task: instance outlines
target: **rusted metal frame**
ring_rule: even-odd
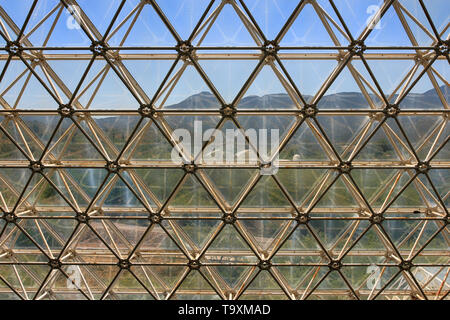
[[[383,209],[380,213],[382,214],[386,212],[388,208],[392,205],[403,192],[413,181],[418,175],[417,171],[400,190],[389,202]]]
[[[441,123],[436,125],[436,126],[427,136],[423,138],[423,140],[418,146],[416,149],[416,152],[422,151],[426,146],[426,144],[430,142],[435,134],[436,134],[436,136],[425,158],[426,162],[436,144],[442,135],[443,132],[445,128],[446,122],[445,118],[443,118]]]
[[[115,283],[122,272],[122,269],[119,269],[119,270],[113,278],[105,290],[100,298],[100,300],[105,300],[108,295],[111,295],[110,291],[111,291]]]
[[[208,175],[201,170],[193,174],[194,176],[206,191],[213,201],[225,215],[228,206],[225,200],[219,192],[215,190],[214,186],[214,182],[208,177]]]
[[[316,241],[317,243],[328,260],[331,261],[333,260],[332,255],[333,254],[330,254],[326,248],[322,243],[319,238],[316,234],[313,228],[308,224],[305,225],[310,234],[311,234]]]
[[[442,281],[438,291],[436,292],[435,299],[433,300],[437,300],[441,292],[444,287],[444,283],[445,285],[447,282],[448,276],[449,274],[450,268],[447,267],[447,271],[443,280]],[[448,293],[443,296],[446,296],[450,291],[449,289],[447,292]]]
[[[319,17],[319,18],[323,18],[323,20],[321,19],[325,27],[330,35],[332,35],[333,42],[336,43],[337,47],[341,46],[338,40],[329,23],[331,23],[336,29],[339,33],[347,39],[347,41],[351,42],[352,40],[346,30],[342,30],[341,26],[335,21],[318,2],[312,2],[312,4],[315,10]],[[338,18],[342,24],[341,18],[340,20],[339,18],[340,14],[337,14]]]
[[[77,10],[78,15],[75,14],[75,11],[71,12],[68,10],[69,13],[77,19],[79,20],[79,24],[81,28],[92,43],[95,42],[95,38],[93,37],[97,37],[97,39],[100,39],[101,37],[98,32],[92,32],[92,35],[89,31],[93,30],[92,29],[88,29],[89,25],[87,21],[88,19],[87,15],[84,12],[75,0],[60,0],[63,5],[67,10],[69,7],[69,5],[74,5],[78,6],[81,10]]]
[[[281,273],[280,274],[276,268],[270,268],[268,271],[270,275],[274,280],[289,300],[295,300],[295,299],[294,295],[290,292],[289,287],[286,280]]]
[[[209,266],[205,266],[206,271],[204,274],[200,269],[199,272],[203,275],[201,276],[207,277],[208,274],[212,281],[208,281],[212,284],[210,284],[214,289],[220,298],[224,300],[228,300],[227,299],[226,293],[232,290],[228,284],[223,279],[219,274],[213,267]]]
[[[129,12],[123,20],[119,23],[118,24],[115,29],[111,30],[110,32],[104,40],[105,43],[109,42],[112,37],[117,33],[130,18],[134,15],[134,17],[130,23],[129,27],[125,33],[119,45],[121,47],[122,47],[135,23],[140,15],[141,12],[145,4],[141,1]]]
[[[19,282],[21,289],[25,296],[26,300],[29,300],[28,294],[21,278],[19,274],[18,273],[16,266],[13,266],[14,272],[16,277]]]
[[[327,170],[327,172],[322,175],[323,178],[321,182],[316,184],[311,190],[305,198],[303,202],[301,203],[300,208],[306,207],[305,213],[309,213],[313,212],[315,205],[321,200],[324,195],[332,186],[339,177],[341,175],[337,174],[325,188],[327,181],[333,176],[334,170]]]
[[[382,7],[376,15],[374,15],[372,19],[364,29],[360,35],[358,36],[357,40],[360,40],[365,41],[372,31],[373,30],[373,26],[376,25],[377,22],[382,19],[384,15],[391,6],[395,0],[385,0],[382,6]]]
[[[151,295],[153,299],[158,300],[159,300],[157,296],[154,295],[151,291],[145,284],[134,272],[131,268],[127,271],[132,274],[132,275],[145,290]],[[156,289],[155,292],[157,295]]]
[[[58,11],[54,20],[53,25],[55,25],[59,18],[64,8],[61,4],[62,3],[58,3],[37,23],[35,25],[29,32],[21,37],[20,41],[22,41],[22,39],[28,39],[32,33],[33,34],[46,20],[49,20],[50,16],[52,16],[54,12]],[[51,32],[48,33],[51,34]],[[46,36],[49,37],[49,35]]]
[[[186,267],[185,272],[182,276],[177,282],[174,287],[175,288],[172,288],[171,292],[167,295],[166,300],[170,300],[176,293],[179,288],[184,281],[192,271],[191,269],[187,268]]]
[[[261,260],[265,259],[265,258],[262,254],[257,245],[251,241],[251,235],[247,232],[244,230],[246,229],[241,226],[240,220],[236,220],[236,221],[232,226],[237,232],[247,245],[252,253],[256,256],[255,257]]]
[[[258,276],[262,271],[260,270],[258,270],[252,277],[247,283],[244,287],[245,282],[244,282],[242,287],[236,293],[234,297],[235,300],[239,300],[240,298]],[[249,273],[249,278],[251,274],[251,273]],[[252,272],[255,270],[253,268]],[[256,268],[255,266],[254,268]]]
[[[244,1],[240,0],[239,1],[239,2],[253,25],[256,29],[263,41],[263,42],[267,42],[268,41],[258,24],[248,8]],[[237,8],[237,5],[236,6]]]
[[[290,28],[296,19],[305,6],[305,5],[309,3],[309,1],[307,0],[301,0],[290,16],[277,35],[274,40],[276,43],[280,43],[282,39]]]
[[[39,220],[35,220],[33,221],[36,226],[38,230],[39,235],[41,238],[44,244],[44,246],[48,251],[48,255],[53,259],[54,257],[49,245],[43,233],[40,225],[39,224]]]
[[[224,296],[223,292],[219,291],[220,289],[221,288],[217,286],[217,289],[211,282],[204,274],[201,270],[200,268],[198,271],[203,278],[209,285],[218,296],[223,300],[225,300],[225,296]],[[214,276],[213,279],[214,281]]]
[[[413,15],[410,11],[399,2],[395,2],[393,5],[395,9],[397,14],[402,21],[402,25],[405,27],[406,26],[404,22],[403,21],[407,22],[404,18],[403,12],[424,32],[433,40],[435,41],[436,39],[434,35]]]
[[[200,46],[206,36],[209,32],[213,24],[214,24],[220,13],[220,12],[225,4],[222,0],[217,7],[213,10],[209,16],[209,17],[204,20],[203,25],[200,25],[197,29],[195,33],[193,32],[190,37],[192,42],[198,36],[199,36],[202,31],[203,28],[205,28],[203,35],[199,38],[197,42],[197,46]]]
[[[399,96],[396,101],[396,104],[400,104],[409,93],[412,89],[419,81],[422,77],[436,60],[438,56],[436,54],[428,63],[421,72],[412,83],[409,87],[410,88],[406,89],[402,96],[399,95]]]
[[[309,291],[305,290],[300,300],[307,300],[314,292],[320,285],[325,279],[332,271],[330,270],[328,270],[325,275],[322,276],[322,277],[314,286],[309,292],[307,295],[306,293]],[[314,277],[309,284],[308,287],[311,285],[315,277]],[[320,269],[320,267],[318,267],[318,272]]]
[[[233,8],[250,35],[258,46],[261,46],[263,43],[260,38],[264,37],[263,36],[260,32],[260,31],[255,25],[251,19],[249,20],[248,18],[235,1],[231,1],[233,2],[229,2],[230,4]]]
[[[441,40],[440,35],[435,26],[433,20],[432,20],[430,15],[427,9],[426,8],[425,3],[424,5],[423,0],[419,0],[419,2],[422,8],[429,23],[432,29],[434,34],[435,34],[437,40],[439,41]]]
[[[368,135],[366,140],[362,143],[360,147],[357,151],[352,153],[352,157],[347,161],[351,162],[356,158],[361,151],[378,131],[383,125],[386,121],[387,120],[385,116],[376,126],[369,135]]]
[[[411,260],[413,260],[418,257],[421,253],[436,237],[436,236],[444,230],[446,230],[446,228],[445,224],[442,224],[436,232],[423,244],[421,248],[417,250],[417,251],[411,258]]]
[[[13,143],[16,148],[21,152],[28,161],[33,161],[32,154],[30,158],[30,156],[15,140],[9,133],[8,131],[4,129],[2,125],[0,123],[0,131],[9,139],[11,143]]]
[[[1,274],[0,276],[0,280],[14,293],[22,300],[27,300],[28,297],[24,297],[21,293],[16,290],[13,285],[9,284],[9,283]]]
[[[450,139],[450,136],[447,136],[447,138],[445,138],[444,142],[435,150],[434,151],[431,155],[431,156],[428,157],[428,161],[431,162],[438,153],[443,149]]]

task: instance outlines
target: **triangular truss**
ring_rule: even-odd
[[[449,89],[448,74],[450,23],[436,14],[433,1],[379,1],[364,24],[357,25],[346,0],[301,0],[282,8],[275,1],[217,0],[192,2],[152,0],[133,1],[115,0],[107,8],[74,0],[28,1],[26,6],[7,0],[0,7],[0,299],[257,299],[448,299],[450,290],[449,231]],[[278,173],[261,176],[262,163],[268,162],[258,155],[258,163],[212,166],[198,161],[199,153],[186,151],[172,132],[186,125],[193,132],[193,123],[201,120],[205,129],[235,128],[245,136],[247,128],[282,130]],[[184,160],[180,163],[171,162],[172,149]],[[413,90],[422,85],[431,89],[422,95]],[[314,86],[313,92],[304,93],[308,81]],[[345,92],[351,84],[358,92]],[[203,152],[213,140],[204,143]]]

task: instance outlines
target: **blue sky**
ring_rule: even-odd
[[[235,61],[201,61],[200,64],[227,101],[231,101],[256,65],[256,61],[237,60]],[[231,5],[226,5],[203,42],[203,46],[254,46],[255,44]],[[280,43],[286,46],[301,46],[306,45],[329,46],[333,43],[312,6],[308,4],[300,14]],[[299,1],[292,0],[250,0],[245,2],[268,39],[274,39]],[[129,46],[173,46],[176,42],[150,6],[145,6],[133,29],[130,33],[124,45]],[[187,39],[210,0],[159,0],[159,5],[178,32],[181,38]],[[298,61],[286,60],[285,64],[302,93],[307,94],[314,94],[336,65],[336,61]],[[371,16],[382,2],[381,0],[335,0],[336,4],[354,37],[358,36]],[[368,46],[412,45],[391,7],[366,41]],[[151,96],[171,65],[171,61],[125,61],[126,66]],[[369,61],[384,90],[391,91],[411,67],[412,61],[373,61]],[[77,0],[80,5],[102,34],[105,31],[119,4],[120,0]],[[69,13],[64,10],[52,36],[47,43],[48,46],[87,46],[90,42],[81,30],[68,28]],[[189,66],[167,103],[177,103],[192,94],[209,90],[193,68]],[[284,92],[283,88],[269,67],[265,67],[246,95],[260,95]],[[73,87],[83,72],[87,62],[76,62],[66,63],[57,61],[50,63],[56,72]],[[425,2],[440,32],[449,21],[449,5],[447,0],[429,0]],[[0,4],[13,19],[20,25],[24,20],[33,0],[0,0]],[[111,101],[121,100],[123,105],[127,103],[126,90],[117,82],[119,80],[112,75],[105,80],[104,96],[109,96]],[[58,2],[57,0],[39,0],[38,4],[28,26],[27,31],[36,25]],[[418,0],[403,0],[399,2],[430,30],[431,30]],[[344,72],[328,93],[357,90],[355,83],[348,73]],[[36,30],[30,38],[34,45],[42,45],[56,13],[50,19]],[[429,45],[433,40],[412,22],[411,28],[420,45]],[[140,1],[136,0],[128,0],[116,21],[116,25],[130,13]],[[11,79],[24,69],[19,63],[12,64],[0,89],[4,88],[8,78]],[[109,45],[119,45],[130,21],[110,39]],[[435,66],[445,79],[449,79],[449,70],[445,62],[437,62]],[[335,21],[339,21],[327,0],[317,1]],[[413,91],[423,92],[432,88],[429,79],[424,79]],[[355,68],[363,74],[368,75],[361,63],[355,62]],[[346,39],[333,28],[342,44],[346,44]],[[100,70],[102,63],[96,63],[90,76],[94,77],[94,70]],[[34,104],[43,103],[36,95]],[[108,99],[104,99],[103,104],[108,104]],[[221,1],[217,1],[213,8]]]

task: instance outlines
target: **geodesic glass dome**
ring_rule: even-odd
[[[449,232],[450,177],[449,68],[450,4],[445,0],[15,0],[0,0],[0,299],[427,299],[434,300],[449,299]]]

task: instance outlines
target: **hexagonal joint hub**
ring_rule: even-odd
[[[17,219],[17,217],[15,213],[10,212],[6,212],[3,214],[3,218],[6,222],[11,223],[15,223]]]
[[[334,260],[330,262],[328,266],[329,266],[330,270],[335,271],[340,270],[342,266],[342,262],[338,260]]]
[[[449,52],[450,42],[449,40],[447,40],[438,43],[435,48],[435,51],[438,56],[448,56]]]
[[[259,270],[269,270],[271,268],[272,264],[269,260],[262,260],[258,263],[258,267],[261,269]]]
[[[144,105],[143,105],[139,108],[139,112],[142,117],[152,117],[155,115],[155,111],[156,111],[152,104],[146,104]]]
[[[230,213],[231,214],[227,214],[223,215],[222,220],[225,224],[234,224],[236,221],[236,217],[235,215]]]
[[[197,171],[197,166],[195,164],[191,163],[186,163],[188,164],[184,164],[183,169],[184,169],[186,173],[195,173],[196,169]]]
[[[359,40],[355,41],[350,45],[350,50],[353,55],[362,55],[367,48],[364,43],[363,41]]]
[[[384,113],[386,117],[395,117],[399,114],[400,110],[399,106],[395,104],[390,104],[384,108],[383,113]]]
[[[70,105],[60,105],[58,109],[58,113],[63,117],[70,117],[72,116],[74,112],[74,108]]]
[[[403,261],[399,264],[400,269],[404,271],[409,271],[413,266],[412,262],[410,261],[405,260]]]
[[[149,219],[152,223],[157,224],[161,223],[162,219],[163,219],[161,215],[159,214],[151,214],[149,217]]]
[[[38,173],[43,171],[44,167],[44,165],[39,161],[31,161],[29,167],[33,172]]]
[[[278,44],[274,41],[266,41],[263,46],[263,50],[265,54],[271,56],[275,56],[278,52],[280,48]]]
[[[353,168],[351,162],[343,162],[339,164],[338,168],[340,173],[345,174],[349,174]]]
[[[426,174],[430,169],[430,167],[429,163],[425,162],[420,162],[416,165],[416,169],[418,173]]]
[[[101,56],[105,55],[108,50],[108,49],[105,43],[100,41],[96,41],[91,44],[90,49],[95,56],[101,55]]]
[[[231,118],[235,116],[236,112],[236,108],[230,105],[226,105],[222,107],[220,111],[222,116],[224,117]]]
[[[308,214],[304,213],[300,214],[296,217],[296,219],[297,223],[300,224],[307,224],[310,220],[310,216]]]
[[[119,268],[124,269],[130,269],[131,265],[131,262],[127,259],[122,259],[120,260],[119,260],[118,264]]]
[[[60,269],[62,264],[61,265],[61,261],[57,259],[50,259],[48,263],[48,266],[49,264],[50,268],[55,269]]]
[[[76,218],[77,221],[81,223],[88,223],[88,222],[90,218],[87,214],[83,213],[77,213]]]
[[[120,171],[121,167],[117,162],[113,161],[112,162],[108,162],[105,166],[109,173],[118,173]]]
[[[318,111],[317,106],[312,104],[308,105],[305,105],[302,110],[302,112],[303,116],[307,118],[311,118],[315,117]]]
[[[379,224],[383,222],[384,220],[384,216],[381,214],[375,214],[371,216],[370,219],[369,219],[372,224]]]
[[[190,260],[188,263],[188,267],[192,270],[199,270],[201,266],[201,264],[199,260]]]
[[[192,53],[193,49],[193,47],[191,43],[187,41],[183,41],[178,44],[177,49],[178,53],[183,56],[188,56]]]
[[[23,48],[21,45],[18,41],[9,41],[6,46],[6,50],[9,54],[13,56],[17,56],[20,55],[23,50]]]

